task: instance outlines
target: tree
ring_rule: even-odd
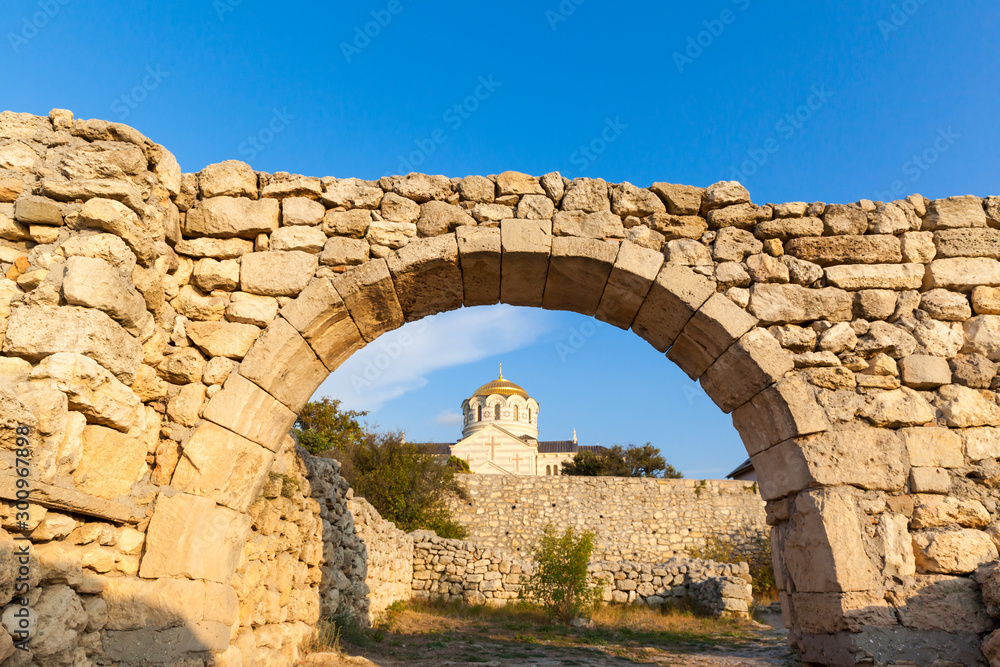
[[[572,460],[562,465],[562,475],[583,476],[647,477],[664,478],[680,478],[684,476],[672,466],[667,464],[664,458],[648,441],[643,447],[630,444],[625,449],[618,445],[599,451],[582,451],[577,453]]]
[[[309,402],[300,413],[293,429],[300,445],[314,455],[333,454],[337,459],[342,458],[365,441],[366,429],[357,419],[366,416],[368,412],[349,410],[345,411],[340,408],[341,401],[336,399],[323,398],[318,401]]]
[[[601,588],[587,572],[593,549],[594,534],[588,531],[577,536],[571,526],[561,537],[551,525],[545,527],[542,537],[533,554],[535,568],[521,590],[522,597],[541,605],[553,616],[568,624],[575,618],[590,611],[597,606],[601,598]]]

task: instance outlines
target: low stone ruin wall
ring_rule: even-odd
[[[590,564],[588,571],[603,584],[603,600],[607,603],[660,605],[688,600],[701,610],[717,615],[747,616],[752,599],[748,564],[724,564],[698,559],[676,558],[660,564],[597,561]],[[524,577],[533,571],[531,562],[501,551],[480,546],[473,542],[441,538],[429,531],[416,531],[410,534],[414,542],[413,577],[413,595],[414,599],[447,601],[461,600],[469,604],[505,605],[519,596]]]
[[[478,544],[527,557],[548,524],[561,531],[568,527],[595,532],[595,559],[654,563],[689,554],[691,549],[705,546],[707,538],[718,537],[734,545],[737,551],[748,555],[761,548],[760,539],[768,535],[764,505],[754,482],[713,480],[639,479],[600,477],[553,477],[460,475],[468,491],[468,500],[453,499],[451,508],[455,517],[468,531],[469,538]]]
[[[393,602],[410,599],[413,574],[413,540],[393,523],[382,518],[376,509],[363,498],[353,496],[348,492],[347,507],[354,520],[354,528],[363,545],[367,571],[366,584],[368,588],[368,619],[370,623]]]

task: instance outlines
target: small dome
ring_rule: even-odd
[[[483,396],[498,395],[507,396],[518,395],[528,400],[529,394],[520,386],[503,378],[501,369],[499,379],[485,384],[475,391],[473,396]]]

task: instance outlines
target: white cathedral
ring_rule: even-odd
[[[480,387],[462,405],[464,424],[462,439],[453,444],[436,444],[431,446],[440,454],[449,454],[468,462],[471,472],[479,474],[520,475],[559,475],[562,465],[580,451],[605,449],[599,446],[579,446],[574,429],[573,440],[559,441],[538,441],[538,423],[539,405],[521,386],[503,378],[501,365],[499,378]]]

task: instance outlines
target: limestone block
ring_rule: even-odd
[[[920,575],[915,578],[915,585],[901,594],[893,594],[890,599],[899,612],[900,621],[905,626],[925,631],[970,632],[980,633],[989,631],[995,625],[982,603],[976,583],[968,578],[938,575]]]
[[[935,412],[932,406],[917,392],[907,387],[870,394],[858,409],[858,416],[868,419],[876,426],[890,427],[909,426],[925,424],[933,420],[935,416]]]
[[[984,286],[978,286],[972,289],[972,307],[978,315],[991,314],[995,315],[1000,314],[1000,289],[994,287]]]
[[[127,385],[131,385],[143,357],[141,344],[106,314],[97,310],[75,307],[23,306],[13,310],[9,318],[3,350],[6,355],[22,357],[36,362],[47,356],[61,352],[73,352],[90,357],[110,371],[121,381]]]
[[[867,216],[861,208],[855,205],[829,204],[822,215],[826,235],[855,235],[864,234],[868,229],[868,221]]]
[[[192,320],[201,321],[214,321],[221,320],[225,313],[226,303],[221,297],[205,294],[192,285],[184,285],[170,304],[178,314]]]
[[[934,200],[928,205],[926,214],[923,218],[923,230],[933,230],[973,227],[987,227],[986,215],[980,198],[970,195]]]
[[[47,198],[33,195],[22,195],[15,201],[14,218],[17,222],[26,225],[32,224],[36,225],[59,226],[63,225],[63,216],[59,205]]]
[[[755,236],[761,239],[778,239],[785,240],[796,237],[814,237],[823,235],[824,225],[821,219],[814,217],[783,217],[759,222],[754,231]]]
[[[234,359],[242,359],[261,334],[259,327],[248,324],[225,322],[189,322],[185,328],[186,334],[197,347],[210,357],[228,357]]]
[[[318,266],[317,255],[299,251],[252,252],[241,259],[240,283],[242,291],[267,296],[296,296],[310,281]]]
[[[500,298],[501,272],[501,234],[500,229],[464,226],[456,230],[463,284],[464,303],[466,307],[481,305],[492,305],[498,303]]]
[[[324,179],[325,190],[322,196],[323,202],[332,207],[343,207],[351,209],[378,209],[384,195],[381,188],[367,185],[357,178],[340,179],[326,185],[326,179]]]
[[[139,440],[114,430],[100,426],[88,425],[83,432],[83,446],[82,457],[74,472],[73,476],[76,488],[80,491],[113,501],[129,494],[133,483],[139,480],[144,467],[148,447]]]
[[[461,226],[476,226],[476,221],[461,208],[455,205],[440,201],[431,201],[421,205],[421,215],[417,223],[417,232],[420,237],[434,237],[452,232]]]
[[[740,435],[749,454],[755,455],[776,444],[796,437],[826,431],[830,426],[823,409],[816,401],[814,391],[801,377],[791,376],[781,380],[763,391],[733,412],[733,423]]]
[[[200,417],[201,409],[206,397],[206,385],[199,383],[193,383],[182,386],[179,392],[168,401],[166,409],[167,417],[172,421],[188,427],[195,425]]]
[[[218,239],[210,238],[196,238],[194,239],[184,239],[178,242],[174,248],[176,253],[198,258],[207,257],[222,260],[236,258],[253,251],[253,242],[247,239],[237,238]]]
[[[970,529],[946,530],[936,529],[913,534],[913,543],[918,573],[967,574],[973,572],[981,565],[996,560],[998,556],[997,549],[986,532]]]
[[[716,262],[729,261],[739,262],[744,260],[746,256],[762,252],[763,244],[748,231],[731,227],[727,227],[719,231],[712,248],[712,257]]]
[[[870,289],[885,289],[894,290],[919,289],[923,281],[925,269],[923,264],[861,264],[859,265],[843,265],[826,267],[825,274],[829,285],[851,291]]]
[[[790,276],[788,266],[780,258],[771,256],[767,254],[759,253],[749,256],[746,260],[747,269],[754,282],[765,283],[788,283]]]
[[[268,182],[262,184],[261,196],[279,199],[294,196],[312,196],[319,197],[322,193],[322,180],[317,177],[310,177],[294,174],[284,174],[280,173],[271,174],[262,179]]]
[[[232,322],[254,325],[258,327],[266,327],[276,316],[278,312],[278,302],[275,297],[257,295],[241,292],[235,292],[231,296],[225,311],[226,319]]]
[[[570,184],[560,205],[564,211],[583,211],[589,213],[601,211],[610,211],[610,205],[607,182],[601,179],[577,178]]]
[[[950,258],[933,260],[928,266],[925,287],[930,289],[941,288],[961,292],[968,292],[980,286],[995,286],[1000,285],[1000,261],[988,258]]]
[[[791,596],[792,613],[795,619],[796,625],[801,631],[811,633],[831,634],[837,632],[855,632],[865,627],[889,627],[898,624],[894,611],[882,596],[867,592],[848,592],[846,593],[796,593]]]
[[[910,485],[910,490],[914,493],[934,493],[947,494],[951,486],[951,479],[946,469],[942,468],[915,468],[911,468],[909,481]]]
[[[120,238],[112,234],[99,233],[88,236],[75,236],[70,238],[60,246],[61,251],[67,258],[80,256],[100,259],[115,267],[123,277],[130,278],[136,265],[136,256]]]
[[[951,384],[942,386],[938,391],[939,395],[937,406],[949,426],[963,428],[978,426],[1000,426],[1000,409],[994,401],[986,398],[979,391],[959,385]]]
[[[750,312],[764,323],[769,324],[797,323],[823,319],[835,322],[848,321],[852,318],[852,298],[848,292],[832,287],[817,289],[809,289],[798,285],[758,284],[750,287]]]
[[[136,255],[140,263],[145,265],[155,257],[154,240],[140,221],[135,212],[125,205],[112,199],[95,198],[87,201],[79,212],[77,220],[80,226],[99,229],[113,234],[121,238]]]
[[[538,219],[550,219],[552,216],[551,212],[548,216],[538,214],[537,208],[533,206],[530,212],[531,216],[526,214],[530,211],[523,210],[521,215],[515,215],[515,210],[513,207],[489,203],[478,203],[473,208],[471,212],[472,216],[478,222],[480,226],[489,227],[495,227],[499,225],[500,221],[517,217],[521,218]],[[552,201],[540,195],[529,195],[537,199],[546,199],[551,207]]]
[[[58,201],[89,200],[97,198],[120,202],[133,211],[139,212],[144,211],[143,195],[136,186],[128,180],[110,179],[90,179],[63,181],[65,180],[41,179],[41,193]]]
[[[623,329],[629,329],[637,314],[664,262],[664,257],[661,252],[642,247],[627,240],[622,242],[595,315],[596,318]]]
[[[686,267],[664,263],[653,283],[632,324],[632,330],[659,351],[664,353],[671,346],[692,316],[715,292],[714,283]]]
[[[878,525],[876,529],[876,535],[880,542],[879,547],[884,556],[884,566],[882,570],[885,575],[897,577],[906,577],[913,576],[916,571],[915,559],[912,546],[912,542],[908,529],[908,521],[906,516],[892,512],[884,512],[878,518]]]
[[[83,413],[89,422],[110,427],[126,433],[135,422],[137,410],[141,404],[139,399],[130,388],[119,381],[106,370],[90,358],[74,353],[57,353],[47,357],[30,372],[28,377],[32,385],[39,387],[50,387],[66,394],[69,408]]]
[[[986,257],[996,259],[1000,258],[1000,230],[984,227],[970,228],[950,229],[934,232],[934,241],[937,251],[936,256],[940,258],[967,257]]]
[[[105,602],[107,615],[106,630],[126,630],[146,628],[161,630],[187,623],[196,623],[203,619],[205,608],[205,582],[180,579],[159,579],[150,581],[127,577],[108,579],[100,598]]]
[[[522,196],[517,206],[515,217],[523,219],[551,219],[555,211],[555,207],[552,201],[548,196],[542,195],[534,195],[530,194]],[[507,214],[492,219],[497,221],[513,217]],[[478,206],[496,206],[498,205],[481,204]]]
[[[947,360],[941,357],[926,355],[911,355],[901,359],[899,363],[902,383],[909,387],[917,389],[931,389],[951,382],[951,370]]]
[[[668,242],[663,250],[667,262],[683,266],[701,267],[706,268],[712,267],[713,261],[708,248],[700,242],[689,239],[677,239]]]
[[[349,211],[327,211],[322,221],[322,231],[328,236],[339,236],[360,239],[364,238],[373,224],[371,211],[361,209],[353,209]],[[372,241],[384,245],[388,245],[388,235],[397,232],[408,239],[416,235],[416,227],[412,226],[408,233],[402,235],[402,230],[409,228],[397,226],[403,223],[383,223],[379,230],[385,238],[381,238],[377,241]],[[399,244],[406,242],[402,239]]]
[[[922,494],[916,494],[912,496],[914,503],[914,508],[909,527],[915,530],[940,527],[955,523],[966,528],[983,528],[990,523],[990,514],[978,500],[961,500],[956,498],[938,495]]]
[[[204,422],[184,447],[171,481],[171,486],[185,492],[209,498],[222,505],[244,513],[260,494],[275,456],[273,452],[211,422]]]
[[[474,202],[489,203],[494,201],[496,186],[494,182],[487,178],[482,176],[466,176],[462,181],[459,187],[459,191],[461,200]],[[562,185],[561,178],[559,184]]]
[[[239,286],[240,266],[236,260],[224,260],[220,261],[206,257],[196,262],[191,278],[192,283],[200,289],[206,292],[216,290],[233,291]]]
[[[364,341],[359,331],[331,280],[324,278],[315,278],[298,297],[282,309],[282,317],[290,323],[305,339],[319,358],[331,372],[341,365],[354,352],[364,346]]]
[[[404,317],[387,264],[385,260],[371,260],[333,279],[335,289],[342,299],[364,339],[369,342],[386,332],[400,327],[404,322]]]
[[[541,306],[548,310],[569,310],[591,316],[596,312],[620,247],[617,242],[573,237],[555,237],[552,241],[551,257]]]
[[[258,195],[258,180],[256,174],[250,165],[236,160],[229,160],[206,166],[198,175],[198,182],[203,198],[209,198],[219,196],[246,197],[256,199]]]
[[[862,531],[855,499],[849,492],[841,489],[819,489],[800,493],[795,499],[795,510],[792,514],[784,538],[783,561],[797,592],[809,593],[868,591],[876,589],[875,571],[866,554],[862,539]]]
[[[557,236],[569,236],[598,239],[621,238],[625,237],[625,230],[620,217],[608,211],[602,211],[591,213],[573,210],[556,212],[552,220],[552,235]]]
[[[611,206],[614,213],[620,216],[644,216],[659,212],[665,212],[666,208],[663,202],[651,191],[639,188],[626,181],[611,187]]]
[[[708,224],[706,220],[696,215],[675,215],[667,213],[655,213],[642,219],[645,226],[662,236],[664,240],[687,239],[698,240],[708,229]]]
[[[961,430],[965,454],[971,461],[979,461],[989,458],[1000,458],[1000,429],[990,426],[971,428]],[[951,467],[960,467],[964,462],[960,455],[953,458],[959,463]]]
[[[203,236],[219,238],[253,238],[260,234],[268,234],[278,229],[279,223],[279,202],[274,199],[262,199],[256,201],[240,197],[219,196],[202,200],[196,207],[188,211],[185,217],[184,228],[185,235],[194,237]]]
[[[208,361],[205,365],[203,375],[203,383],[207,385],[222,385],[236,366],[236,362],[223,357],[217,357]]]
[[[393,192],[390,192],[385,194],[381,202],[380,214],[385,221],[408,223],[416,223],[420,215],[420,206],[414,201],[410,199],[399,195]],[[492,182],[488,182],[491,192],[494,186]],[[414,236],[416,231],[414,227]]]
[[[322,221],[326,208],[320,203],[305,197],[290,197],[282,200],[281,205],[282,225],[289,226],[318,226]]]
[[[934,244],[933,235],[931,232],[906,232],[900,236],[901,242],[901,250],[904,262],[921,263],[925,264],[931,262],[934,258],[936,254],[936,248]]]
[[[902,261],[900,241],[897,237],[889,235],[846,235],[842,236],[804,237],[789,240],[785,245],[785,252],[795,257],[823,266],[839,264],[877,264],[894,263]]]
[[[203,414],[204,418],[214,422],[271,450],[274,451],[296,419],[296,414],[255,384],[238,373],[233,373],[228,377],[222,390],[213,396]]]
[[[393,189],[396,194],[419,203],[423,203],[432,200],[445,200],[452,194],[453,190],[450,180],[444,176],[434,176],[416,173],[411,173],[396,180]]]
[[[729,206],[746,203],[750,203],[750,196],[748,191],[738,181],[721,181],[712,185],[704,191],[702,201],[702,211],[705,212]]]
[[[210,499],[182,493],[169,497],[161,493],[158,497],[147,532],[146,549],[141,562],[139,573],[142,578],[184,577],[228,584],[239,563],[243,547],[250,530],[250,516],[219,505]]]
[[[463,286],[458,245],[455,235],[447,234],[429,239],[421,239],[413,242],[389,256],[387,262],[400,306],[407,321],[417,320],[427,316],[461,307],[463,302]]]
[[[240,375],[251,380],[296,413],[303,407],[318,386],[328,376],[329,371],[294,327],[282,318],[278,318],[270,324],[241,363],[239,369]]]
[[[886,429],[856,428],[843,430],[832,430],[784,441],[752,457],[756,469],[762,472],[759,481],[761,496],[768,500],[782,497],[809,487],[822,486],[851,485],[866,489],[893,491],[901,489],[907,481],[908,468],[903,445],[893,431]]]
[[[667,357],[676,363],[692,380],[696,380],[736,341],[756,325],[756,319],[734,304],[724,295],[717,293],[709,298],[689,320],[667,353]]]
[[[973,316],[967,295],[936,288],[921,295],[920,307],[934,318],[949,321],[964,321]]]
[[[735,343],[714,362],[700,379],[703,388],[713,401],[727,414],[739,407],[781,378],[794,367],[792,358],[765,329],[754,328]]]
[[[190,348],[181,348],[164,357],[157,367],[157,373],[167,381],[176,384],[182,384],[192,382],[198,382],[202,376],[206,361],[196,349]]]
[[[963,466],[965,462],[963,455],[963,440],[958,432],[939,427],[919,427],[915,428],[903,428],[898,431],[906,447],[910,463],[913,467],[935,467],[954,468]]]
[[[331,237],[326,241],[320,256],[320,264],[330,266],[348,266],[361,264],[369,260],[370,246],[367,240],[336,237]]]
[[[501,225],[501,246],[502,250],[501,271],[501,302],[512,305],[540,307],[542,303],[552,244],[551,222],[539,220],[502,220]]]
[[[649,189],[661,198],[670,214],[679,215],[697,215],[701,208],[702,195],[705,189],[692,186],[671,184],[663,182],[652,183]]]

